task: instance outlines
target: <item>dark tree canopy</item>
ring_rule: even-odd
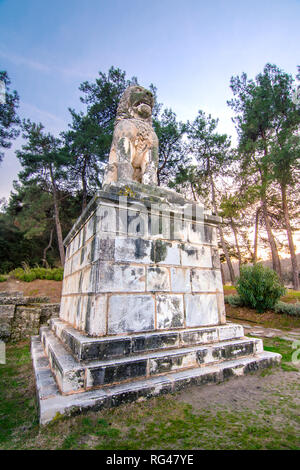
[[[0,77],[1,91],[4,91],[0,98],[2,98],[0,101],[0,163],[4,156],[4,151],[1,149],[9,149],[12,143],[11,141],[16,138],[19,134],[19,130],[18,128],[20,121],[16,111],[18,107],[19,103],[19,97],[16,91],[10,92],[10,86],[11,82],[6,71],[0,71]],[[4,99],[4,103],[2,102]]]

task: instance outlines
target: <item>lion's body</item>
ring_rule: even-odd
[[[104,184],[120,181],[135,181],[146,184],[157,184],[158,144],[158,140],[153,128],[151,116],[153,103],[153,98],[151,93],[141,87],[135,86],[128,87],[122,97],[119,104],[109,159],[109,163],[106,170]]]

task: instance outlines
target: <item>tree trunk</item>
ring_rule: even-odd
[[[260,169],[262,186],[261,200],[262,206],[262,210],[271,250],[273,268],[277,273],[280,278],[282,277],[281,272],[281,266],[275,239],[272,232],[270,221],[267,209],[267,203],[266,196],[268,177],[267,178],[268,172],[267,160],[268,158],[268,144],[267,139],[264,133],[262,133],[262,137],[264,141],[264,155],[265,161]]]
[[[225,241],[223,230],[221,226],[220,224],[218,228],[219,232],[222,249],[224,253],[225,257],[228,267],[230,275],[231,282],[234,286],[236,280],[233,267]],[[215,187],[213,179],[211,173],[210,176],[210,181],[212,196],[212,203],[215,214],[217,215],[217,206],[215,192]]]
[[[268,236],[268,238],[271,250],[273,268],[277,273],[281,280],[282,275],[281,274],[281,266],[277,248],[275,240],[272,231],[268,214],[267,209],[266,199],[262,197],[262,209],[265,223]]]
[[[225,257],[228,267],[230,275],[231,282],[234,286],[236,280],[234,271],[233,266],[231,262],[230,256],[228,251],[227,248],[224,236],[222,227],[219,224],[219,230],[220,238],[222,249],[224,253]]]
[[[225,277],[223,267],[221,262],[220,266],[221,272],[222,284],[225,285]]]
[[[64,266],[65,257],[63,241],[62,232],[59,215],[59,208],[57,190],[54,178],[52,169],[52,165],[50,163],[50,173],[52,185],[53,192],[54,212],[54,213],[56,228],[60,258],[61,264],[63,268]]]
[[[258,233],[259,223],[259,219],[261,208],[259,207],[256,211],[255,222],[255,226],[254,243],[254,247],[253,264],[255,265],[257,262],[258,241]]]
[[[44,266],[47,268],[49,267],[46,257],[47,252],[52,246],[53,230],[54,229],[51,229],[49,242],[48,244],[43,251],[43,257],[42,261]]]
[[[295,290],[299,290],[299,274],[296,254],[295,251],[295,247],[293,241],[292,230],[291,230],[289,214],[287,202],[286,191],[286,186],[283,184],[281,184],[282,203],[285,225],[287,233],[288,241],[289,245],[289,249],[291,256],[292,271],[293,279],[293,286]]]
[[[241,267],[242,262],[242,258],[241,254],[238,240],[238,236],[236,226],[233,220],[231,219],[230,225],[231,225],[232,230],[234,234],[235,242],[238,256],[239,268],[239,272]]]
[[[194,201],[196,202],[197,200],[194,189],[193,184],[194,183],[190,183],[192,193]]]
[[[85,157],[83,167],[81,172],[82,188],[83,193],[82,206],[82,211],[86,208],[87,204],[87,192],[86,173],[86,159]]]

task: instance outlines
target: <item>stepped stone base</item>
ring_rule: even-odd
[[[201,205],[188,201],[173,191],[132,183],[124,185],[115,183],[97,193],[65,239],[66,251],[62,297],[59,319],[54,319],[48,327],[40,328],[40,338],[33,337],[32,350],[40,409],[40,420],[43,425],[54,418],[57,413],[76,413],[84,409],[112,407],[125,402],[147,398],[161,393],[174,392],[189,384],[203,384],[221,381],[231,376],[243,374],[281,361],[278,354],[264,353],[262,339],[246,338],[242,326],[226,323],[223,289],[217,243],[217,226],[220,221],[218,217],[207,213]]]
[[[60,391],[51,370],[49,361],[44,351],[40,338],[36,335],[32,340],[32,355],[36,381],[38,402],[40,411],[40,424],[46,424],[59,415],[74,415],[84,411],[93,410],[97,411],[106,408],[114,407],[124,403],[143,400],[160,394],[176,392],[189,385],[202,385],[221,382],[227,379],[271,366],[279,363],[282,357],[278,354],[263,351],[255,355],[228,360],[215,364],[168,373],[124,383],[113,385],[63,396]]]

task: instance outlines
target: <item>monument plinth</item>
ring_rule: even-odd
[[[187,200],[176,192],[156,186],[157,142],[151,123],[152,95],[140,87],[129,87],[121,100],[117,115],[113,144],[102,190],[98,191],[65,240],[66,254],[60,317],[52,320],[50,328],[41,328],[40,337],[33,337],[32,348],[39,400],[41,424],[48,422],[58,413],[72,413],[84,408],[98,409],[179,389],[188,384],[202,384],[219,381],[280,361],[280,355],[264,352],[261,339],[245,338],[241,325],[226,324],[223,289],[217,243],[217,226],[220,221],[219,217],[209,214],[202,205]]]

